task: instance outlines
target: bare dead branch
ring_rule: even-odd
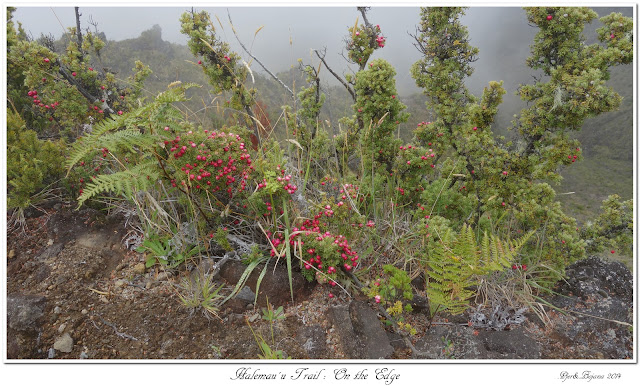
[[[91,103],[96,103],[100,98],[93,95],[80,84],[66,69],[66,68],[61,65],[59,67],[59,73],[74,87]],[[103,109],[105,113],[105,118],[114,113],[114,111],[108,104],[104,103],[103,106],[105,106]]]
[[[326,48],[322,50],[322,54],[317,50],[313,50],[318,58],[319,58],[330,73],[345,87],[351,96],[355,103],[356,98],[355,91],[348,85],[346,81],[339,76],[336,72],[332,70],[330,66],[326,63],[325,58],[326,52]]]
[[[94,27],[95,34],[97,35],[99,33],[98,28],[98,22],[94,21],[91,14],[90,14],[88,23]]]
[[[82,15],[79,11],[79,7],[74,7],[75,11],[76,25],[76,34],[78,42],[78,48],[80,53],[80,59],[82,59],[84,53],[82,47],[83,43],[83,39],[81,30],[80,17]]]
[[[372,27],[370,23],[367,18],[366,14],[370,8],[371,7],[357,7],[358,10],[362,15],[364,22],[365,26],[369,28],[373,28]]]

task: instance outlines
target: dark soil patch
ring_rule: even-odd
[[[258,344],[264,341],[272,351],[281,350],[283,357],[337,359],[377,358],[406,359],[413,357],[407,341],[383,323],[380,310],[365,298],[349,295],[333,287],[310,284],[295,273],[293,303],[289,291],[288,277],[285,266],[270,267],[258,293],[258,302],[254,304],[259,266],[248,280],[243,295],[226,303],[215,317],[202,309],[186,308],[178,295],[187,293],[179,287],[191,273],[184,271],[164,272],[158,268],[140,270],[145,257],[124,247],[128,232],[121,217],[109,217],[90,209],[78,211],[58,206],[45,214],[28,218],[25,230],[7,230],[7,288],[12,307],[8,332],[8,358],[59,359],[250,359],[265,355]],[[577,275],[559,289],[565,296],[552,300],[557,306],[585,313],[572,316],[551,311],[547,324],[540,323],[531,312],[526,322],[502,331],[473,327],[469,315],[436,317],[429,328],[427,300],[417,296],[416,311],[405,319],[419,332],[409,340],[427,359],[529,359],[572,358],[621,359],[632,357],[632,335],[625,323],[631,323],[632,306],[629,297],[632,278],[622,265],[610,266],[593,259],[571,269]],[[230,261],[214,278],[216,285],[223,285],[227,294],[234,287],[245,266],[237,261]],[[272,307],[284,306],[284,318],[271,322],[262,318],[267,297]],[[580,276],[593,271],[600,272],[585,286]],[[589,314],[607,319],[593,319]]]

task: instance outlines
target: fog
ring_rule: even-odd
[[[198,8],[209,12],[222,40],[226,41],[249,62],[250,58],[241,50],[232,31],[227,14],[228,9],[239,37],[255,56],[273,72],[282,71],[296,65],[299,57],[307,63],[317,64],[319,60],[311,55],[311,49],[327,49],[327,62],[336,72],[343,73],[350,71],[342,55],[347,28],[363,20],[354,6],[342,7],[288,7],[260,7]],[[518,7],[477,7],[468,8],[462,22],[468,27],[472,44],[480,50],[475,72],[468,82],[469,89],[477,95],[490,80],[504,80],[507,91],[511,96],[519,83],[530,81],[524,63],[536,29],[528,25],[524,11]],[[186,45],[187,38],[180,33],[179,16],[191,8],[175,7],[80,7],[82,28],[91,27],[89,21],[97,23],[98,29],[106,34],[108,40],[121,40],[136,37],[156,24],[162,26],[162,40]],[[399,92],[405,95],[419,91],[410,75],[410,67],[420,56],[413,44],[413,38],[408,34],[414,34],[419,20],[419,7],[390,7],[378,6],[371,9],[367,17],[372,24],[379,24],[387,42],[384,48],[376,51],[372,58],[380,57],[389,61],[397,70],[396,80]],[[13,16],[34,39],[44,33],[59,38],[68,26],[76,26],[73,7],[19,7]],[[324,81],[335,82],[326,71]],[[252,69],[262,71],[255,63]]]

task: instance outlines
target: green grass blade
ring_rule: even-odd
[[[266,258],[262,258],[256,260],[249,264],[241,276],[233,291],[221,302],[221,305],[225,303],[236,295],[245,284],[249,277],[252,272],[258,265],[266,260]]]
[[[267,269],[269,261],[267,261],[257,281],[256,285],[255,294],[254,305],[257,304],[258,297],[259,291],[260,286],[263,279],[267,271]]]

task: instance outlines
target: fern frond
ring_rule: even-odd
[[[157,96],[154,103],[161,104],[170,104],[176,102],[182,102],[187,100],[185,93],[188,89],[195,87],[202,87],[194,83],[186,83],[188,84],[181,85],[174,87],[168,89],[168,90],[161,93]]]
[[[151,148],[159,142],[155,137],[143,134],[137,129],[126,129],[113,133],[109,133],[102,136],[100,143],[101,146],[111,149],[118,149],[116,148],[129,149],[140,148],[147,149]]]
[[[119,116],[113,119],[109,118],[103,120],[94,127],[89,135],[81,138],[73,144],[68,160],[65,165],[70,172],[72,167],[97,148],[100,140],[100,137],[106,133],[118,130],[126,126],[125,116]]]
[[[191,87],[201,87],[196,84],[191,83],[172,88],[158,95],[155,100],[123,115],[105,119],[96,125],[90,134],[78,140],[73,146],[66,164],[69,173],[72,167],[94,151],[102,147],[112,148],[130,145],[136,136],[135,144],[141,148],[153,145],[155,140],[149,135],[137,135],[132,133],[142,127],[147,127],[151,124],[158,128],[169,126],[175,122],[184,120],[183,113],[171,104],[186,101],[185,91]],[[123,132],[123,134],[108,136],[107,133]],[[162,136],[165,134],[160,132]]]
[[[531,230],[525,235],[510,244],[510,248],[512,249],[514,254],[516,254],[528,241],[535,233],[536,232],[535,230]]]
[[[156,127],[161,128],[159,127],[169,126],[173,123],[184,119],[184,113],[178,109],[174,106],[170,105],[163,105],[158,108],[154,111],[149,114],[149,121],[153,123]]]
[[[134,190],[146,190],[156,182],[160,175],[155,161],[147,161],[147,162],[139,164],[132,168],[111,174],[98,175],[87,185],[82,194],[78,199],[79,207],[87,200],[101,193],[109,192],[130,197],[134,194]]]
[[[468,302],[475,294],[473,287],[478,285],[480,276],[509,267],[520,249],[534,233],[533,231],[515,241],[503,241],[493,234],[489,235],[485,231],[479,246],[473,229],[465,224],[456,235],[449,229],[441,235],[439,242],[429,248],[426,274],[428,279],[427,292],[432,312],[446,310],[452,314],[458,314],[464,312],[468,306]]]

